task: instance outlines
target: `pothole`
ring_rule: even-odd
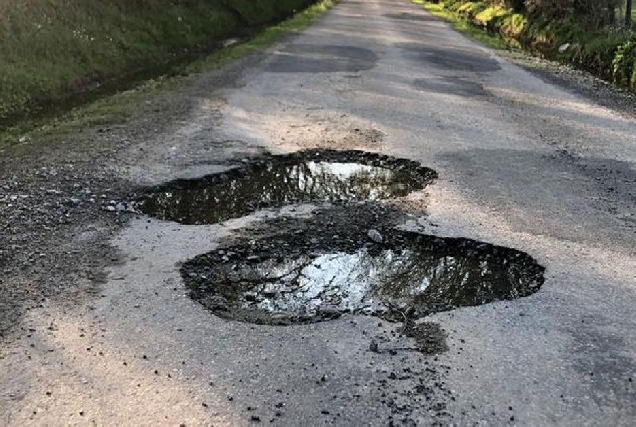
[[[393,208],[371,204],[354,205],[320,210],[314,218],[287,220],[280,218],[265,225],[265,234],[247,232],[245,240],[194,258],[182,266],[181,273],[193,298],[221,317],[253,323],[282,325],[317,322],[336,318],[345,313],[379,316],[391,320],[410,322],[436,312],[527,296],[537,291],[543,283],[543,268],[528,255],[520,251],[463,238],[444,238],[395,229],[388,224],[397,214]]]
[[[436,177],[435,172],[412,161],[358,151],[310,150],[281,156],[273,156],[246,163],[242,166],[224,173],[209,175],[199,179],[186,179],[178,180],[156,187],[140,198],[139,208],[146,214],[163,219],[191,225],[211,224],[245,216],[260,209],[278,207],[296,203],[311,202],[373,201],[405,196],[411,192],[422,189]]]
[[[239,232],[217,249],[188,261],[181,266],[181,273],[191,297],[220,317],[257,324],[286,325],[318,322],[337,318],[346,313],[375,316],[404,323],[404,333],[415,338],[420,349],[437,352],[444,348],[443,333],[417,320],[432,313],[528,296],[539,290],[544,280],[544,269],[529,255],[517,250],[463,238],[447,238],[398,229],[409,215],[395,203],[384,203],[422,189],[436,177],[435,172],[412,161],[358,151],[312,150],[281,156],[270,156],[248,162],[227,172],[189,180],[177,180],[152,189],[141,198],[140,208],[147,214],[185,224],[210,224],[245,216],[261,209],[309,202],[318,204],[311,216],[287,216],[280,214]]]

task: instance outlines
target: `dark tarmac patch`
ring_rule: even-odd
[[[441,328],[439,324],[431,322],[426,322],[416,323],[412,321],[407,321],[404,329],[405,335],[414,339],[418,350],[423,353],[430,355],[442,353],[448,350],[445,331]]]
[[[174,181],[152,189],[140,199],[139,208],[148,215],[185,224],[197,225],[217,223],[228,219],[241,217],[261,209],[305,202],[341,202],[365,200],[379,200],[405,196],[411,192],[422,189],[436,177],[434,170],[423,167],[417,162],[357,151],[311,150],[282,156],[270,156],[249,163],[225,173],[211,175],[198,179],[186,179]]]
[[[220,317],[254,323],[282,325],[308,323],[337,318],[344,313],[372,315],[395,321],[411,321],[436,312],[527,296],[537,291],[543,283],[543,268],[524,252],[463,238],[444,238],[397,230],[387,225],[400,214],[395,208],[370,204],[323,209],[310,219],[290,219],[280,218],[265,224],[266,233],[259,237],[258,233],[248,232],[249,239],[196,257],[182,265],[181,273],[192,297]]]
[[[431,15],[417,14],[404,12],[402,13],[396,13],[384,14],[383,16],[390,19],[411,21],[418,22],[442,22],[438,19]]]
[[[330,72],[357,72],[374,68],[378,60],[377,56],[372,50],[351,46],[325,45],[291,44],[279,52],[273,54],[274,60],[266,67],[266,71],[277,73],[307,73]]]
[[[399,43],[396,46],[402,49],[406,57],[414,59],[420,62],[424,62],[434,67],[442,70],[451,71],[490,72],[499,71],[501,68],[497,61],[492,58],[486,53],[479,50],[471,50],[459,48],[445,47],[436,47],[429,45],[417,43]]]
[[[422,91],[468,97],[478,97],[488,95],[482,84],[474,82],[460,77],[448,76],[448,77],[421,79],[417,79],[413,81],[413,85],[418,89]]]

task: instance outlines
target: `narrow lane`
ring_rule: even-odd
[[[410,351],[393,353],[369,351],[371,338],[384,333],[396,347],[411,347],[410,339],[397,337],[395,325],[371,317],[349,316],[318,324],[283,327],[260,326],[220,319],[186,296],[178,265],[215,247],[233,231],[267,217],[263,212],[222,224],[190,226],[139,218],[114,241],[128,261],[114,268],[100,298],[88,307],[48,307],[32,312],[25,326],[33,329],[33,347],[26,341],[15,345],[0,363],[5,392],[0,398],[0,423],[17,425],[97,422],[112,425],[247,425],[257,422],[291,425],[491,424],[550,425],[631,425],[636,416],[636,316],[636,186],[636,120],[619,115],[534,76],[463,37],[416,6],[401,0],[345,0],[307,31],[274,47],[264,60],[244,71],[237,85],[204,96],[226,98],[218,129],[204,101],[181,128],[160,138],[152,150],[175,157],[187,154],[188,141],[219,141],[200,163],[226,162],[242,149],[283,153],[309,148],[360,149],[414,160],[437,171],[439,179],[424,192],[408,197],[409,208],[423,216],[417,226],[426,233],[475,239],[528,252],[546,268],[546,282],[537,294],[517,300],[464,308],[429,317],[447,331],[449,351],[430,357]],[[137,175],[169,178],[161,167],[148,163]],[[308,215],[308,208],[298,208],[292,215]],[[193,167],[180,173],[188,176],[201,170]]]

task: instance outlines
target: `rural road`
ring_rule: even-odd
[[[539,425],[633,425],[636,418],[636,194],[636,119],[613,111],[536,76],[463,37],[416,5],[400,0],[344,0],[305,32],[273,47],[265,57],[231,69],[232,83],[198,85],[192,106],[158,134],[134,140],[107,165],[131,186],[156,184],[175,178],[220,171],[262,152],[283,153],[312,148],[357,149],[413,160],[435,170],[439,177],[423,191],[412,194],[404,202],[414,216],[406,226],[437,236],[464,237],[524,251],[545,267],[545,282],[537,293],[524,298],[443,312],[427,317],[446,331],[448,350],[432,357],[413,351],[370,351],[370,340],[381,336],[380,349],[414,347],[411,339],[390,333],[401,326],[374,317],[345,315],[337,319],[308,325],[261,326],[218,318],[188,296],[179,271],[179,264],[214,249],[235,230],[276,215],[311,216],[311,206],[261,212],[219,224],[185,225],[142,217],[133,218],[111,241],[122,256],[96,294],[79,304],[47,302],[23,318],[24,336],[7,344],[0,362],[0,425],[298,425]],[[222,81],[221,71],[205,82]]]

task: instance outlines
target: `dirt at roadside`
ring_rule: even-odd
[[[260,60],[258,55],[238,62],[223,73],[209,73],[180,79],[176,89],[147,95],[125,123],[102,124],[79,129],[65,135],[25,137],[21,143],[0,153],[0,278],[0,341],[8,339],[15,333],[20,334],[20,320],[26,310],[38,306],[52,298],[59,302],[75,304],[92,294],[98,294],[100,285],[106,277],[105,268],[119,262],[119,256],[109,243],[110,238],[134,216],[129,202],[135,191],[145,181],[143,169],[156,164],[165,171],[184,168],[201,161],[200,148],[202,141],[191,141],[182,149],[192,151],[190,156],[171,157],[167,143],[158,144],[159,135],[171,135],[190,114],[191,110],[201,102],[201,93],[209,93],[209,87],[221,88],[233,84],[243,67]],[[212,111],[224,102],[220,97],[209,104]],[[136,176],[126,171],[140,171]]]
[[[117,254],[107,243],[111,234],[123,225],[129,215],[122,207],[121,201],[125,194],[126,185],[103,167],[96,167],[102,160],[87,153],[81,158],[66,160],[60,154],[43,157],[34,155],[18,159],[0,158],[0,227],[0,337],[6,338],[10,330],[18,325],[22,312],[62,292],[69,297],[86,292],[98,292],[97,285],[105,279],[104,267],[119,260]]]
[[[626,89],[618,88],[607,82],[586,72],[575,69],[568,65],[535,57],[526,52],[520,51],[498,51],[499,55],[543,79],[547,82],[556,84],[582,96],[601,106],[611,109],[629,117],[636,117],[636,94]]]

